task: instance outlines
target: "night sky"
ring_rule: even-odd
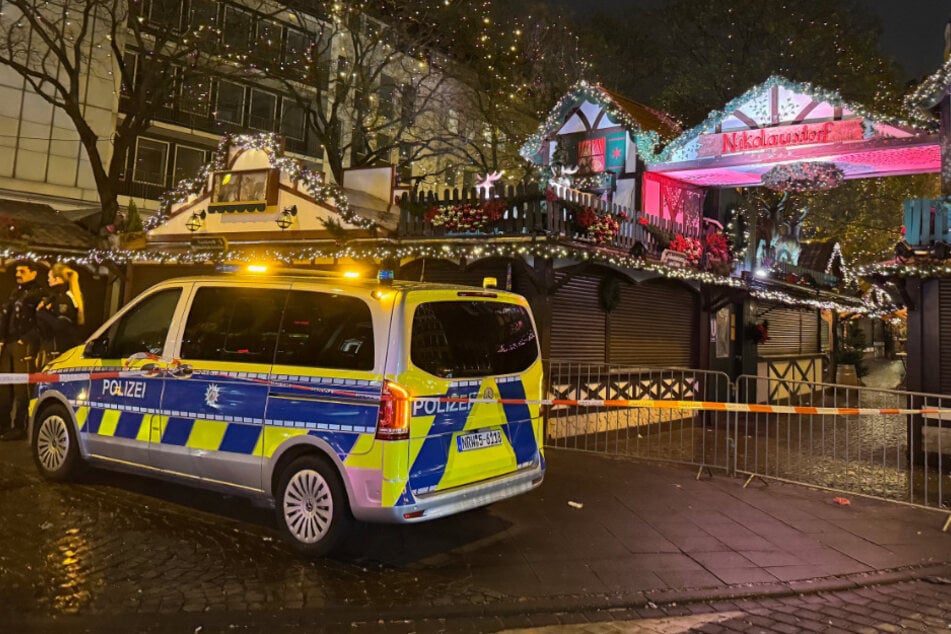
[[[908,79],[922,78],[935,72],[943,61],[944,27],[951,14],[951,0],[860,0],[868,9],[881,17],[883,25],[882,46],[883,50],[895,57],[902,66]],[[663,4],[664,0],[548,0],[553,3],[578,11],[594,9],[617,10],[633,7],[653,7]],[[776,0],[762,0],[772,2]]]

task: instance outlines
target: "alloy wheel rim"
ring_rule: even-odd
[[[310,544],[316,543],[325,536],[330,527],[333,516],[333,501],[328,481],[318,472],[311,469],[305,469],[293,474],[285,490],[283,499],[284,519],[289,531],[298,542]]]
[[[62,417],[54,415],[44,419],[41,424],[37,435],[36,448],[36,454],[44,469],[49,472],[54,472],[61,468],[65,461],[69,448],[69,436],[65,421]]]

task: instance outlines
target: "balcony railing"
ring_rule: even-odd
[[[699,238],[701,233],[699,227],[689,226],[645,214],[616,204],[606,203],[597,197],[570,189],[557,189],[557,200],[548,202],[537,188],[520,186],[498,191],[498,197],[507,202],[502,219],[478,231],[453,232],[442,226],[435,226],[424,218],[426,210],[436,206],[444,207],[455,204],[477,204],[496,197],[496,190],[478,192],[474,189],[446,190],[439,196],[435,191],[403,196],[398,235],[404,238],[448,237],[477,238],[531,235],[560,238],[585,242],[591,242],[586,230],[575,222],[575,209],[582,207],[592,208],[597,214],[625,215],[626,219],[620,221],[619,230],[612,240],[598,246],[629,252],[639,242],[648,253],[659,256],[664,247],[640,221],[643,217],[651,225],[667,233]]]

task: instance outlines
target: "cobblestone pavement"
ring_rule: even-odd
[[[826,494],[781,485],[752,491],[727,478],[697,483],[690,470],[644,465],[580,454],[552,453],[549,478],[539,491],[477,511],[414,526],[358,526],[340,556],[316,561],[298,559],[277,537],[271,510],[256,508],[244,500],[133,476],[93,470],[78,483],[55,485],[42,481],[31,466],[25,443],[0,443],[0,632],[148,632],[319,631],[472,632],[596,622],[596,627],[704,627],[739,627],[754,616],[782,620],[779,607],[798,600],[805,611],[814,597],[797,595],[825,589],[833,594],[817,595],[834,607],[837,590],[875,585],[888,594],[895,588],[930,598],[917,611],[947,604],[947,587],[922,581],[883,585],[926,575],[951,576],[951,535],[940,532],[940,515],[874,502],[844,509],[828,503]],[[712,614],[709,621],[647,623],[631,621]],[[897,616],[903,594],[899,591],[881,613]],[[710,603],[725,597],[761,597],[740,603]],[[774,606],[760,599],[765,596],[794,596]],[[582,509],[566,504],[583,500]]]

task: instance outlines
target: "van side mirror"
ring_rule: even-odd
[[[98,338],[88,342],[83,349],[83,357],[88,358],[104,358],[108,351],[109,343],[108,335],[103,335]]]

